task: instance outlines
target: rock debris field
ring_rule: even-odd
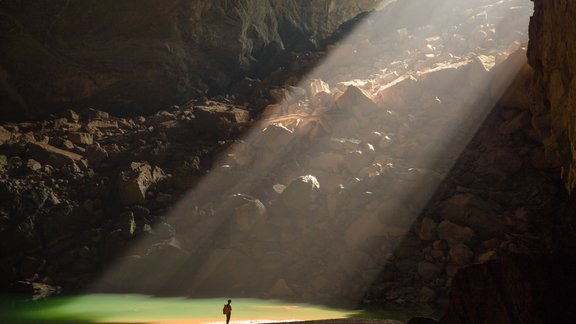
[[[95,108],[78,108],[40,121],[0,123],[0,286],[10,291],[72,290],[94,286],[96,290],[197,295],[224,295],[297,299],[340,305],[445,305],[452,277],[461,266],[484,262],[511,252],[545,252],[552,246],[551,221],[541,216],[551,214],[563,193],[556,165],[548,161],[529,109],[531,68],[526,63],[525,41],[527,25],[507,23],[531,13],[524,1],[473,1],[448,12],[443,24],[398,29],[378,35],[366,30],[351,41],[331,44],[324,53],[292,53],[291,63],[264,79],[244,78],[226,96],[194,100],[147,116],[117,117]],[[303,74],[325,57],[327,63],[312,74]],[[466,23],[452,24],[463,15]]]

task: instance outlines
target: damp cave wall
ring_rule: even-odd
[[[372,10],[381,1],[375,0],[348,1],[344,0],[209,0],[106,0],[98,1],[42,0],[34,1],[10,0],[0,2],[0,118],[35,118],[65,109],[93,105],[105,110],[121,114],[149,112],[213,92],[225,90],[240,75],[278,63],[278,56],[285,52],[313,49],[337,30],[340,25],[361,13]]]

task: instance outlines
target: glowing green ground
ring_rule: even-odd
[[[76,297],[52,297],[42,301],[34,302],[26,302],[5,298],[0,301],[0,323],[174,323],[211,323],[224,322],[225,317],[222,313],[222,308],[227,298],[211,299],[163,298],[138,295],[114,295],[96,294]],[[303,304],[284,303],[280,301],[270,301],[254,299],[233,299],[232,304],[233,308],[231,324],[297,320],[331,319],[347,317],[351,315],[350,311],[339,310]]]

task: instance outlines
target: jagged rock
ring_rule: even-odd
[[[492,76],[489,72],[494,64],[494,59],[495,58],[483,55],[479,55],[474,57],[467,67],[469,76],[468,77],[468,81],[470,86],[481,91],[486,89],[490,85],[489,82],[492,81]]]
[[[471,249],[467,246],[463,244],[456,244],[450,248],[449,253],[451,260],[455,263],[459,265],[464,265],[470,262],[474,254]]]
[[[424,92],[425,90],[420,82],[415,77],[406,75],[397,78],[393,81],[381,86],[377,91],[376,97],[379,103],[386,106],[397,107],[403,107],[407,106],[411,103],[418,100],[418,95]]]
[[[351,112],[358,118],[362,118],[378,112],[380,110],[371,95],[362,89],[356,86],[350,85],[342,95],[338,97],[336,101],[337,107],[343,111]]]
[[[313,105],[323,104],[327,104],[327,99],[331,97],[330,95],[331,91],[328,84],[322,80],[318,79],[314,79],[309,82],[307,86],[307,92],[308,96],[312,102]]]
[[[235,226],[239,231],[244,232],[248,232],[252,230],[254,226],[262,224],[265,222],[267,215],[266,207],[264,205],[260,200],[255,199],[248,202],[238,207],[234,210],[234,214]]]
[[[439,238],[444,240],[451,245],[455,245],[461,243],[469,243],[474,237],[474,233],[471,228],[457,225],[447,220],[444,220],[438,225],[437,230],[437,234]]]
[[[198,177],[200,173],[199,159],[195,158],[190,162],[185,162],[179,166],[174,170],[174,176],[172,181],[175,187],[179,189],[184,190],[191,188],[195,181]]]
[[[281,125],[276,124],[272,124],[263,129],[260,134],[257,135],[252,144],[256,148],[262,149],[266,149],[274,152],[283,150],[294,138],[294,133],[287,128]]]
[[[317,179],[312,175],[305,175],[297,178],[290,183],[282,193],[280,197],[287,208],[294,210],[301,209],[308,206],[315,201],[320,189],[320,185]]]
[[[247,123],[250,119],[249,113],[247,110],[237,107],[229,106],[208,102],[209,105],[203,106],[195,106],[193,111],[196,118],[193,121],[195,129],[202,131],[225,130],[224,128],[228,128],[227,124],[234,123]]]
[[[94,143],[92,134],[81,132],[72,132],[67,135],[69,140],[73,143],[79,145],[90,145]]]
[[[81,155],[71,152],[60,149],[55,147],[48,144],[41,143],[29,142],[27,146],[27,155],[31,158],[40,162],[48,164],[56,168],[60,168],[66,165],[74,164],[76,163],[87,164],[87,161]]]
[[[70,140],[57,137],[58,138],[52,138],[50,139],[48,144],[62,149],[67,151],[71,151],[75,149],[75,145]]]
[[[97,142],[92,145],[90,145],[86,148],[85,155],[91,165],[99,165],[109,157],[108,152]]]
[[[123,171],[118,175],[118,190],[120,198],[123,204],[127,205],[131,204],[144,203],[147,199],[146,192],[151,185],[160,181],[165,177],[163,170],[158,167],[151,166],[146,162],[134,162],[130,164],[129,170]]]

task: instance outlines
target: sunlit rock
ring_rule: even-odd
[[[447,66],[443,66],[426,71],[419,76],[420,81],[423,86],[433,90],[439,91],[445,93],[449,93],[462,86],[462,80],[466,80],[466,70],[465,65],[461,64],[454,64]]]
[[[527,54],[525,49],[520,49],[513,53],[504,61],[494,67],[494,75],[490,90],[491,97],[496,101],[505,106],[529,110],[533,104],[535,99],[533,96],[532,86],[534,71],[527,61]],[[559,85],[554,89],[558,89],[560,97],[562,94],[563,86]]]
[[[291,142],[294,137],[294,133],[290,130],[284,126],[280,124],[273,124],[268,126],[259,133],[252,143],[255,148],[262,149],[266,149],[272,151],[279,151],[283,149]]]
[[[404,75],[391,82],[384,85],[379,88],[376,93],[376,101],[380,104],[386,106],[390,106],[394,108],[401,108],[407,105],[418,101],[423,91],[422,86],[415,77]]]
[[[348,86],[346,90],[336,101],[337,107],[343,111],[348,111],[353,113],[357,117],[369,116],[370,115],[378,112],[380,109],[376,104],[374,100],[371,95],[364,90],[356,86]]]
[[[468,73],[468,81],[471,87],[478,90],[482,91],[488,89],[489,85],[492,80],[492,74],[489,73],[490,69],[494,66],[494,57],[484,55],[480,55],[473,58],[471,62],[467,65]]]
[[[254,199],[238,207],[234,211],[234,215],[235,227],[240,231],[244,232],[248,232],[252,230],[255,226],[264,223],[267,215],[265,206],[260,200]]]
[[[320,187],[318,180],[312,175],[305,175],[297,178],[290,183],[282,193],[280,197],[287,208],[294,210],[302,209],[316,200]]]

